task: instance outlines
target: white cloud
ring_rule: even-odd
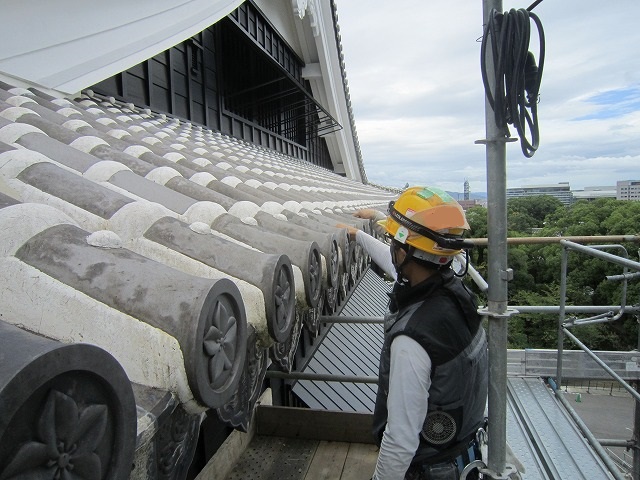
[[[435,184],[449,190],[461,191],[465,179],[470,181],[472,191],[486,191],[486,156],[484,147],[473,142],[484,137],[484,95],[480,71],[480,38],[482,34],[482,0],[444,2],[369,0],[338,0],[338,18],[355,120],[368,178],[377,183],[395,186],[423,183]],[[546,57],[539,101],[540,147],[532,159],[525,158],[517,144],[509,144],[507,151],[508,186],[569,181],[573,189],[599,185],[615,185],[615,180],[640,179],[640,114],[637,99],[616,100],[616,95],[601,95],[608,92],[640,89],[640,57],[637,53],[640,33],[635,24],[640,16],[640,1],[622,0],[610,5],[596,0],[545,0],[533,10],[541,19],[546,35]],[[532,27],[531,51],[538,57],[537,31]],[[503,10],[528,7],[504,1]],[[602,104],[602,98],[617,104]]]

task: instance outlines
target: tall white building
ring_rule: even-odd
[[[625,180],[623,181],[617,181],[616,190],[616,198],[619,200],[623,200],[640,201],[640,180]]]

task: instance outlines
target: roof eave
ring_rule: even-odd
[[[108,9],[100,8],[100,15],[96,15],[97,2],[78,3],[71,0],[44,2],[38,5],[38,15],[33,15],[29,10],[31,2],[16,3],[4,13],[4,25],[11,30],[4,32],[14,40],[3,44],[0,48],[0,72],[24,83],[36,85],[68,95],[73,95],[88,87],[140,63],[194,35],[226,16],[239,6],[244,0],[188,0],[177,5],[169,0],[140,0],[134,3],[122,0],[110,2]],[[47,27],[42,29],[42,19],[46,19]],[[69,15],[73,15],[73,23],[68,22]]]
[[[346,79],[346,75],[335,11],[335,4],[334,0],[307,1],[303,7],[298,0],[292,0],[293,11],[302,57],[306,65],[303,75],[310,82],[314,96],[343,127],[325,136],[335,172],[343,174],[349,178],[366,184],[366,179]]]

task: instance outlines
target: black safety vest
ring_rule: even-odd
[[[387,399],[389,384],[390,358],[390,345],[397,335],[406,335],[417,341],[429,355],[432,365],[427,414],[420,437],[420,442],[412,464],[437,463],[456,457],[484,422],[488,380],[488,360],[486,336],[477,309],[475,297],[449,269],[434,275],[415,287],[396,286],[391,294],[390,311],[385,318],[385,339],[380,359],[379,380],[373,423],[376,440],[380,445],[387,420]]]

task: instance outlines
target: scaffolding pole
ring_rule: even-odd
[[[631,473],[633,480],[640,480],[640,454],[638,446],[640,443],[640,409],[637,401],[634,405],[634,413],[633,444],[632,450],[633,456]],[[634,381],[633,385],[636,392],[640,392],[640,381]]]
[[[485,94],[485,114],[486,138],[476,143],[485,143],[486,155],[488,206],[488,276],[487,307],[482,313],[488,317],[489,376],[488,403],[488,451],[487,468],[498,478],[503,478],[506,467],[506,410],[507,388],[507,322],[508,316],[507,295],[510,272],[507,266],[507,233],[506,194],[506,141],[503,131],[497,126],[493,109]],[[483,0],[483,25],[488,25],[492,10],[502,11],[502,0]],[[486,55],[481,61],[485,62],[489,85],[495,85],[492,50],[490,42]],[[493,42],[489,37],[486,41]]]

